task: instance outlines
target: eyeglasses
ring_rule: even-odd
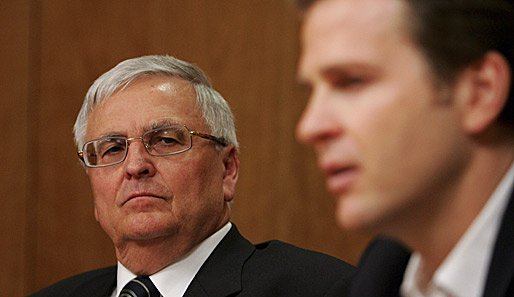
[[[192,136],[196,136],[214,141],[225,147],[226,143],[220,138],[207,134],[190,130],[184,125],[172,125],[147,131],[141,137],[129,138],[122,136],[111,136],[89,141],[84,144],[82,150],[78,152],[78,156],[87,167],[103,167],[117,164],[123,162],[126,158],[130,142],[138,139],[142,140],[143,145],[149,154],[153,156],[164,156],[182,153],[192,148]]]

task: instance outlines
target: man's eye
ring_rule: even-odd
[[[164,144],[173,144],[179,142],[175,139],[170,137],[163,137],[158,141],[161,142]]]
[[[178,140],[172,137],[157,137],[151,141],[151,145],[154,146],[169,146],[174,145],[179,143]]]
[[[103,151],[102,156],[109,155],[113,155],[121,152],[124,151],[124,148],[120,146],[113,146],[108,148],[107,148],[104,150]]]
[[[337,88],[352,88],[360,86],[364,84],[365,82],[364,78],[357,76],[353,77],[346,77],[337,79],[332,82],[332,85]]]
[[[356,85],[363,84],[365,80],[363,79],[365,78],[359,77],[352,77],[348,79],[348,84],[352,85]]]

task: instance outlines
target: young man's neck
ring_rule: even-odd
[[[437,197],[430,197],[434,203],[430,209],[421,209],[417,212],[413,212],[410,222],[404,221],[391,235],[399,239],[415,251],[420,253],[423,260],[426,275],[431,277],[462,237],[479,214],[507,172],[514,161],[514,145],[504,145],[489,149],[483,149],[475,153],[461,176],[449,190]]]

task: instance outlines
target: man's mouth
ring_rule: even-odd
[[[137,192],[139,193],[134,193],[129,196],[125,201],[123,204],[125,204],[130,201],[138,199],[155,199],[155,198],[159,199],[163,199],[162,197],[150,192]]]
[[[326,177],[326,184],[327,188],[331,193],[336,194],[340,194],[346,192],[354,182],[357,176],[358,170],[356,166],[352,165],[339,165],[341,166],[334,165],[330,165],[322,168],[323,171]]]

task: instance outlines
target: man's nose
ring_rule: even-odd
[[[337,124],[333,108],[330,104],[330,99],[325,95],[320,92],[311,94],[307,105],[296,127],[296,138],[302,142],[313,145],[323,142],[335,136],[340,131],[340,127]]]
[[[127,150],[127,155],[123,165],[124,165],[125,175],[127,179],[133,178],[150,177],[154,175],[156,171],[154,164],[153,156],[151,156],[145,148],[143,142],[137,140],[133,138],[129,144]]]

